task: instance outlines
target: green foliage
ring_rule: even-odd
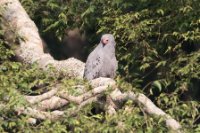
[[[75,0],[71,1],[63,0],[42,0],[38,1],[32,0],[20,0],[27,12],[37,25],[41,34],[46,36],[53,32],[58,40],[62,40],[65,29],[68,29],[77,27],[84,31],[89,39],[89,43],[93,44],[98,43],[99,37],[104,33],[111,33],[115,36],[117,44],[117,57],[119,62],[118,75],[117,79],[119,87],[124,89],[121,91],[141,91],[150,97],[155,104],[181,123],[187,132],[200,132],[199,120],[200,114],[199,92],[200,80],[200,69],[199,64],[200,56],[199,52],[200,44],[200,31],[199,33],[200,20],[199,16],[200,12],[200,4],[199,0],[162,0],[158,1],[152,0],[125,0],[127,1],[119,0],[112,1],[100,0]],[[13,113],[16,106],[27,105],[21,97],[22,94],[39,94],[40,90],[32,91],[41,86],[48,87],[53,85],[58,82],[62,83],[64,88],[74,95],[81,93],[73,87],[79,84],[88,86],[85,82],[76,79],[60,78],[59,73],[52,77],[50,73],[44,72],[36,67],[37,65],[30,66],[11,61],[14,54],[2,37],[4,33],[1,29],[0,34],[0,102],[6,104],[4,110],[0,109],[0,132],[18,131],[25,132],[56,132],[147,132],[167,132],[163,120],[148,116],[134,103],[127,102],[126,106],[115,115],[109,116],[103,112],[95,114],[92,110],[96,105],[90,105],[84,108],[78,116],[74,117],[67,117],[62,120],[56,122],[42,121],[36,126],[26,124],[26,116],[18,116]]]
[[[164,127],[164,123],[163,120],[156,118],[149,117],[146,115],[143,116],[142,112],[139,108],[130,108],[130,105],[133,107],[132,103],[127,103],[128,105],[124,108],[120,110],[119,110],[117,114],[112,116],[105,114],[100,114],[89,116],[84,115],[86,114],[81,113],[74,119],[71,118],[66,120],[69,124],[70,125],[77,125],[73,128],[74,132],[120,132],[131,132],[129,131],[136,132],[149,132],[149,133],[158,131],[161,132],[167,131],[168,130]],[[137,115],[141,113],[142,115]],[[89,112],[88,110],[87,113]],[[143,120],[145,119],[146,121]]]

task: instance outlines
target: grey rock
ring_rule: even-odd
[[[84,78],[88,79],[86,80],[91,80],[99,77],[103,77],[114,78],[116,74],[116,70],[118,66],[118,65],[115,54],[115,49],[116,43],[112,34],[104,34],[101,38],[101,40],[97,47],[91,52],[87,59],[84,72]]]

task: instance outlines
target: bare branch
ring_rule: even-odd
[[[29,108],[23,109],[22,109],[19,111],[23,114],[25,114],[31,117],[38,119],[45,120],[45,119],[56,120],[64,116],[64,112],[62,111],[58,111],[58,110],[51,112],[39,111],[39,110],[28,107]]]
[[[79,107],[76,107],[68,111],[67,111],[69,116],[73,116],[77,115],[80,110],[87,105],[93,103],[94,102],[98,102],[98,97],[99,99],[100,95],[96,95],[96,96],[90,98],[85,101],[84,101],[79,105],[77,106]]]
[[[113,102],[112,98],[108,95],[106,98],[106,105],[105,103],[106,112],[110,115],[116,114],[116,110],[114,110],[118,108],[116,104]]]
[[[101,86],[105,86],[114,87],[115,89],[116,85],[116,83],[113,79],[109,78],[101,77],[99,78],[97,78],[90,81],[90,85],[94,88]]]
[[[57,87],[54,88],[47,92],[40,95],[34,96],[25,96],[25,98],[29,103],[34,104],[42,101],[46,99],[50,98],[56,94],[59,88]]]
[[[118,91],[116,91],[112,93],[111,94],[112,99],[122,101],[130,99],[131,100],[139,104],[140,105],[142,105],[142,107],[145,111],[147,113],[151,115],[153,115],[160,116],[164,118],[166,122],[166,126],[173,130],[178,131],[176,132],[181,132],[180,129],[181,129],[181,125],[175,120],[170,116],[165,113],[164,111],[159,108],[148,98],[143,94],[140,93],[138,94],[137,95],[132,92],[125,93],[121,93],[121,92],[117,90]]]
[[[161,116],[165,119],[166,123],[166,127],[167,125],[170,129],[174,130],[177,130],[177,132],[180,128],[181,130],[181,125],[175,120],[168,115],[162,110],[155,105],[152,101],[143,94],[140,93],[136,95],[134,93],[130,92],[129,93],[129,98],[133,100],[135,99],[137,102],[138,103],[143,105],[144,106],[144,110],[149,114],[154,115]]]
[[[76,97],[77,96],[72,96],[68,94],[69,93],[63,91],[59,92],[59,96],[68,100],[69,101],[74,102],[78,104],[80,104],[84,101],[90,98],[95,96],[96,95],[101,94],[106,91],[108,90],[108,86],[100,86],[96,88],[95,88],[92,90],[85,93],[81,95]]]
[[[59,97],[54,96],[49,99],[45,99],[47,100],[42,101],[39,103],[38,104],[36,107],[38,110],[52,110],[60,108],[68,104],[69,102],[66,100]]]

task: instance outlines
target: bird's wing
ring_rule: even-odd
[[[84,76],[87,80],[91,80],[99,77],[99,73],[102,67],[103,63],[103,56],[101,52],[95,52],[90,54],[88,58],[85,66]]]

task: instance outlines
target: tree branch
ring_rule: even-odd
[[[36,105],[36,109],[39,110],[54,110],[62,107],[68,104],[70,102],[66,100],[56,96],[54,96],[49,99],[45,99],[47,100],[42,101]]]
[[[69,95],[67,92],[61,91],[59,94],[60,97],[64,98],[69,101],[79,104],[80,104],[84,101],[99,94],[101,94],[108,90],[108,88],[107,90],[108,86],[99,86],[99,87],[92,89],[92,90],[85,93],[81,95],[76,97],[74,96]]]
[[[42,120],[48,119],[51,120],[56,120],[64,116],[64,113],[65,112],[56,110],[51,112],[40,111],[36,109],[34,109],[30,107],[26,108],[27,109],[23,108],[17,109],[20,115],[21,113],[24,114],[25,114],[31,117]]]
[[[34,96],[25,96],[25,98],[29,103],[34,104],[42,101],[46,99],[48,99],[55,95],[57,92],[59,88],[57,87],[54,88],[47,92],[40,95]]]
[[[164,118],[166,122],[166,126],[173,130],[178,131],[176,132],[181,132],[180,129],[181,129],[181,125],[175,120],[170,116],[165,113],[164,111],[159,108],[147,97],[143,94],[139,93],[140,94],[134,94],[133,92],[123,93],[122,93],[118,90],[116,90],[111,93],[111,95],[112,99],[116,101],[125,101],[130,99],[131,100],[139,104],[140,105],[142,105],[142,107],[145,111],[147,113],[151,115],[153,115],[160,116]]]

